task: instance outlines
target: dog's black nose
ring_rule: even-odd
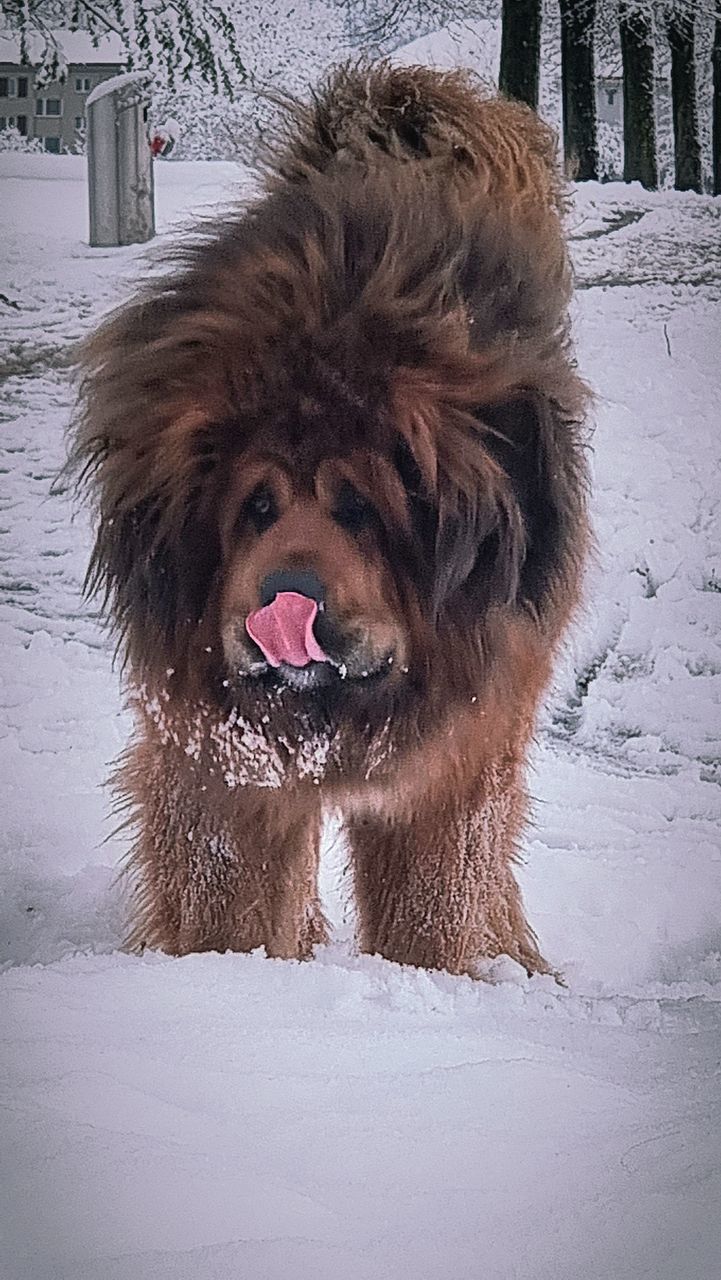
[[[260,600],[263,607],[271,603],[278,594],[285,592],[294,592],[314,600],[320,605],[325,602],[325,589],[317,574],[311,570],[299,570],[292,569],[275,571],[267,575],[260,586]]]

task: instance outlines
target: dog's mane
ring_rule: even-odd
[[[274,431],[290,435],[300,398],[321,407],[315,439],[320,454],[342,453],[361,442],[393,460],[435,523],[436,597],[442,604],[472,575],[490,494],[500,507],[497,555],[502,570],[501,599],[523,598],[541,620],[582,555],[583,493],[579,427],[587,393],[575,370],[566,322],[571,278],[558,215],[562,190],[548,132],[526,109],[479,96],[462,75],[432,76],[421,93],[418,69],[386,75],[358,66],[346,69],[296,117],[292,140],[279,148],[262,197],[166,253],[169,269],[110,319],[84,347],[81,419],[71,460],[92,490],[100,518],[88,586],[103,590],[135,666],[183,649],[202,615],[219,563],[214,515],[230,461]],[[478,608],[488,600],[478,578]]]

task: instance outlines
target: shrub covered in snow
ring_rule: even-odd
[[[15,126],[10,126],[0,130],[0,152],[13,152],[36,153],[44,151],[41,140],[36,138],[30,139],[22,135]]]

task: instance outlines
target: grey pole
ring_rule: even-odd
[[[105,247],[142,243],[152,238],[155,232],[154,217],[153,166],[146,124],[151,71],[138,71],[114,77],[100,83],[87,99],[87,148],[90,219],[90,246]]]

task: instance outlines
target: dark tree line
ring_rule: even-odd
[[[667,33],[671,54],[671,73],[675,166],[675,187],[680,190],[702,191],[702,160],[699,129],[696,77],[696,58],[695,21],[691,12],[673,9],[668,19]]]
[[[638,180],[648,189],[655,189],[659,183],[656,153],[655,61],[652,25],[648,15],[625,0],[621,0],[619,8],[619,24],[623,77],[624,155],[624,181]]]
[[[598,161],[594,35],[596,16],[596,0],[559,0],[561,27],[562,102],[564,153],[568,170],[578,180],[596,179],[598,175]]]
[[[675,163],[675,187],[680,190],[701,191],[703,182],[696,75],[696,37],[699,18],[716,15],[713,54],[713,119],[712,140],[714,193],[721,193],[721,9],[715,0],[616,0],[614,13],[622,59],[624,142],[624,180],[637,181],[652,189],[658,185],[656,125],[656,36],[667,39],[671,66],[671,94]],[[560,16],[564,154],[569,174],[580,180],[598,178],[598,154],[594,52],[598,12],[597,0],[558,0]],[[540,58],[541,0],[503,0],[500,90],[537,107]],[[603,16],[608,23],[608,6]]]
[[[542,12],[541,0],[502,0],[502,32],[499,77],[499,87],[502,93],[535,106],[538,100],[540,73],[540,47]]]
[[[715,23],[714,41],[712,54],[713,72],[712,138],[713,193],[721,196],[721,17],[717,17]]]

